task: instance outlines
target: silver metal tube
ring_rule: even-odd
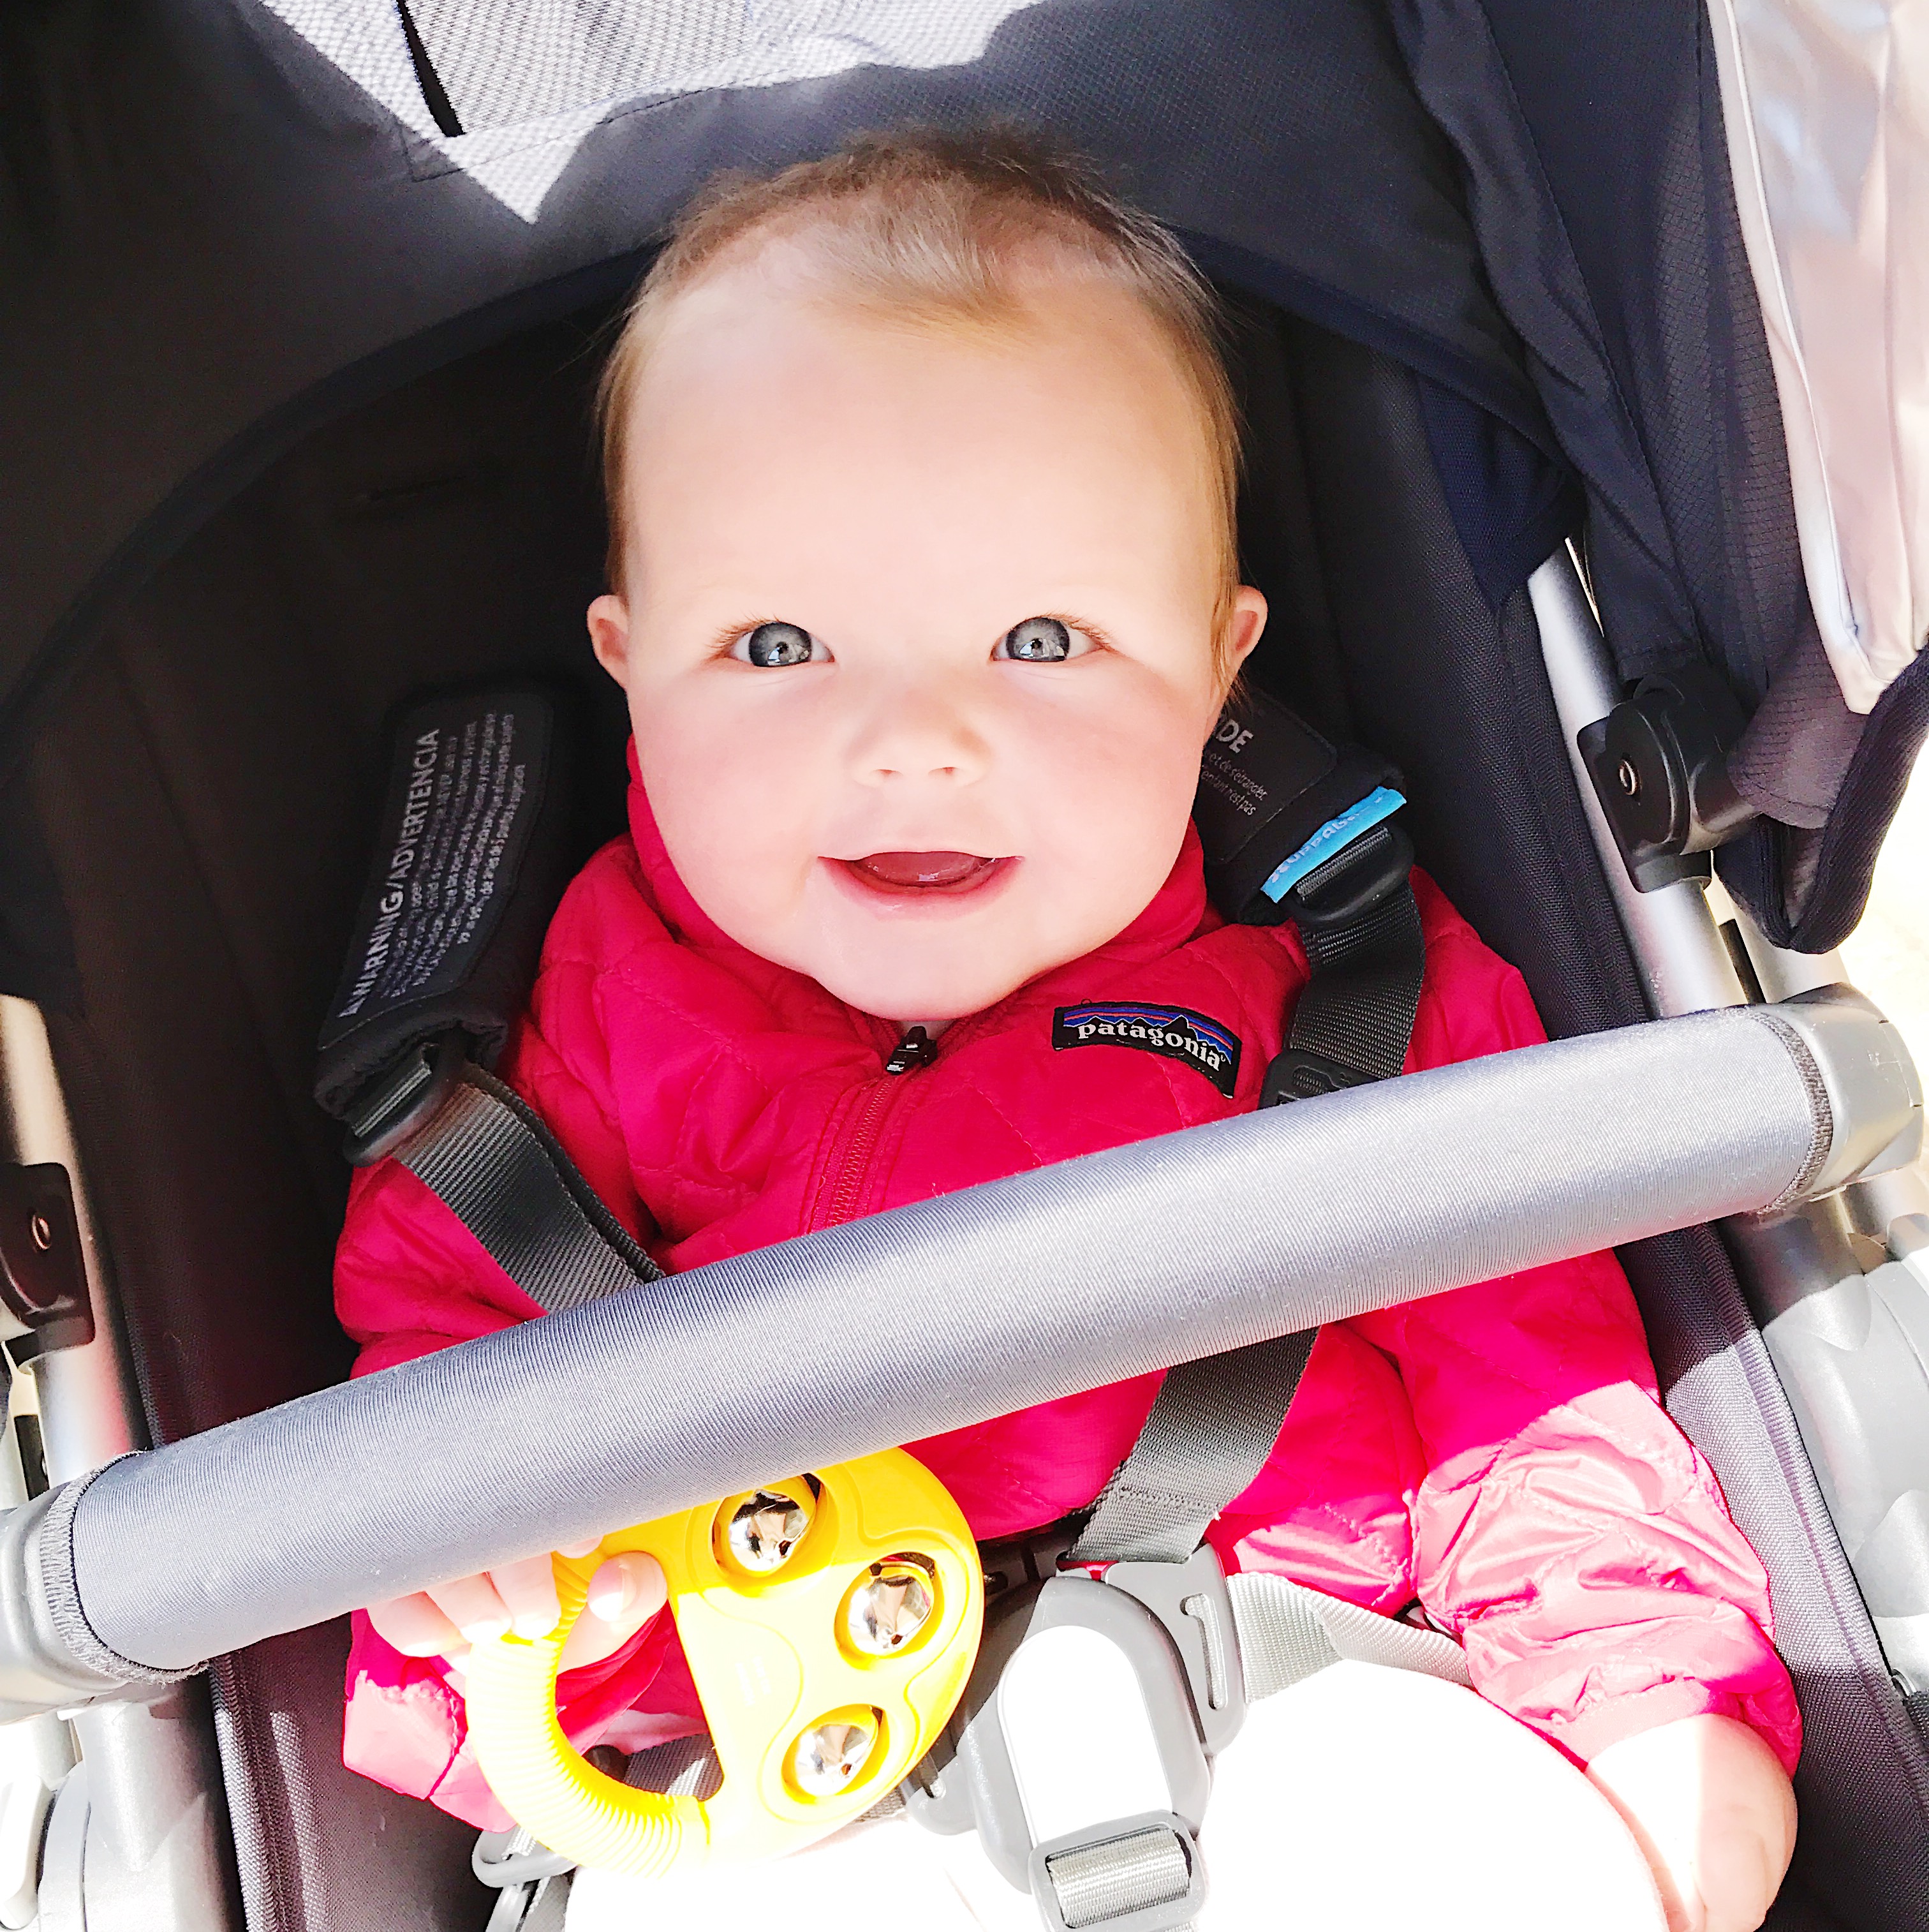
[[[119,1317],[89,1210],[87,1190],[42,1015],[34,1004],[12,996],[0,996],[0,1096],[4,1096],[4,1129],[11,1159],[24,1165],[55,1162],[66,1168],[72,1184],[95,1329],[94,1340],[86,1345],[50,1351],[33,1361],[48,1478],[55,1486],[146,1444],[148,1436],[126,1353]]]
[[[49,1868],[43,1874],[50,1922],[60,1917],[63,1899],[93,1932],[216,1932],[239,1922],[226,1852],[225,1802],[206,1686],[199,1682],[175,1687],[152,1702],[104,1705],[76,1713],[70,1732],[81,1756],[68,1830],[47,1834]],[[31,1002],[0,995],[0,1124],[10,1157],[25,1165],[56,1162],[67,1169],[72,1186],[96,1334],[90,1343],[46,1352],[27,1367],[36,1388],[47,1478],[56,1486],[147,1445],[148,1436],[108,1270],[90,1212],[87,1189],[43,1016]],[[38,1754],[53,1777],[73,1760],[69,1728],[51,1715],[34,1720]]]
[[[197,1680],[176,1685],[151,1702],[104,1703],[75,1714],[89,1804],[82,1886],[87,1932],[217,1932],[241,1922],[232,1877],[225,1853],[228,1824],[206,1684]]]
[[[1917,1340],[1929,1346],[1929,1292],[1899,1261],[1883,1265],[1887,1231],[1928,1204],[1920,1168],[1902,1168],[1853,1184],[1837,1194],[1769,1214],[1745,1214],[1726,1219],[1721,1229],[1892,1669],[1909,1689],[1929,1691],[1929,1515],[1919,1504],[1929,1491],[1929,1377]],[[1571,556],[1563,549],[1536,572],[1529,586],[1571,762],[1610,889],[1654,1013],[1661,1016],[1751,1000],[1723,928],[1731,930],[1765,1000],[1772,1005],[1848,978],[1839,955],[1798,955],[1772,945],[1719,886],[1684,882],[1643,894],[1628,875],[1575,742],[1580,728],[1606,715],[1621,695],[1613,665]]]
[[[1718,880],[1712,883],[1707,892],[1711,915],[1721,926],[1733,925],[1766,1001],[1778,1002],[1817,988],[1850,982],[1849,970],[1839,951],[1805,955],[1775,946],[1763,936],[1745,909],[1735,904]]]
[[[22,1816],[31,1821],[23,1844],[10,1833],[0,1840],[0,1928],[25,1928],[34,1924],[38,1906],[38,1853],[42,1822],[52,1796],[76,1762],[75,1742],[69,1725],[51,1712],[0,1726],[0,1814],[10,1821]],[[0,1507],[14,1508],[29,1499],[13,1429],[8,1426],[0,1447]],[[16,1376],[16,1394],[23,1378]]]
[[[1528,588],[1567,752],[1622,926],[1626,931],[1652,1012],[1659,1018],[1747,1003],[1748,994],[1697,882],[1686,880],[1646,894],[1637,889],[1627,872],[1580,754],[1577,740],[1580,730],[1606,716],[1622,695],[1593,610],[1569,554],[1565,548],[1550,557],[1529,579]]]

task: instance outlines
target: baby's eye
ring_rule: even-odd
[[[1023,620],[1008,632],[993,652],[994,658],[1030,663],[1058,663],[1090,648],[1090,640],[1053,617],[1035,616]]]
[[[827,656],[810,633],[798,626],[785,622],[765,622],[738,638],[732,646],[731,656],[758,668],[786,668],[811,662],[815,656]]]

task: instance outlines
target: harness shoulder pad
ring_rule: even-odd
[[[431,694],[409,704],[396,718],[389,746],[386,789],[374,854],[343,968],[319,1040],[316,1098],[325,1110],[344,1120],[355,1117],[365,1097],[416,1048],[458,1033],[478,1064],[491,1064],[532,983],[544,934],[567,878],[570,858],[568,747],[560,693],[522,681]]]
[[[1403,780],[1397,766],[1361,747],[1331,742],[1281,703],[1253,686],[1243,686],[1229,700],[1204,751],[1193,817],[1203,841],[1208,890],[1223,915],[1239,922],[1271,926],[1296,916],[1294,890],[1403,805]]]

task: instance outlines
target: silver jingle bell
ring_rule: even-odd
[[[792,1781],[799,1790],[811,1796],[829,1798],[841,1793],[863,1772],[873,1753],[879,1730],[875,1716],[867,1714],[831,1718],[804,1732],[792,1749],[789,1768]]]
[[[871,1565],[869,1574],[846,1596],[843,1613],[844,1634],[852,1647],[864,1654],[879,1657],[890,1655],[903,1648],[929,1622],[936,1607],[933,1580],[924,1566],[909,1558],[888,1558]]]
[[[730,1555],[745,1570],[765,1574],[780,1568],[789,1559],[810,1526],[811,1516],[804,1504],[788,1495],[761,1490],[739,1504],[732,1514],[726,1532]]]

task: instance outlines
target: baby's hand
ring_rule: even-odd
[[[1621,1739],[1597,1754],[1587,1767],[1588,1776],[1615,1805],[1635,1835],[1654,1872],[1667,1912],[1670,1932],[1755,1932],[1776,1895],[1793,1850],[1797,1819],[1793,1790],[1775,1754],[1752,1729],[1730,1718],[1704,1715],[1678,1720]]]
[[[544,1554],[369,1606],[368,1615],[379,1635],[403,1654],[461,1661],[475,1640],[514,1633],[529,1639],[553,1631],[561,1612],[550,1556]],[[592,1580],[587,1604],[571,1631],[562,1652],[559,1669],[567,1670],[600,1661],[623,1646],[663,1606],[667,1596],[664,1576],[655,1559],[638,1551],[615,1556],[600,1566]],[[559,1552],[572,1557],[586,1556],[598,1546],[595,1538]]]

